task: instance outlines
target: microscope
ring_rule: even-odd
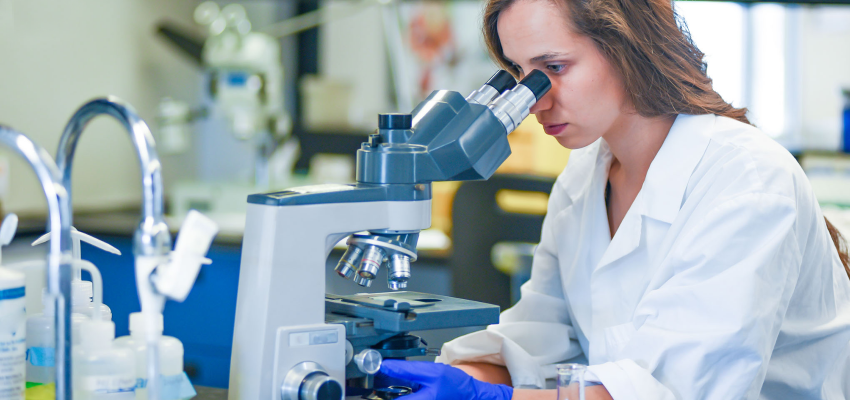
[[[530,112],[530,108],[552,87],[545,73],[535,70],[518,83],[506,71],[498,71],[486,84],[465,98],[455,91],[436,90],[409,114],[379,114],[379,127],[357,151],[356,184],[331,184],[301,187],[249,196],[239,280],[229,388],[229,400],[342,400],[346,386],[370,390],[383,358],[401,359],[430,353],[419,338],[408,333],[414,331],[498,324],[499,308],[488,304],[429,294],[404,291],[411,276],[411,263],[417,259],[416,246],[419,232],[431,225],[431,182],[488,179],[511,153],[507,137]],[[337,296],[325,293],[325,261],[336,243],[347,237],[348,248],[335,269],[336,274],[368,288],[384,265],[388,271],[389,293]]]
[[[226,129],[235,138],[250,146],[249,160],[253,158],[253,180],[248,180],[235,177],[195,181],[178,181],[170,188],[169,213],[182,219],[192,208],[211,214],[243,213],[245,196],[289,181],[292,167],[297,158],[298,142],[290,136],[291,126],[290,118],[284,107],[284,69],[281,63],[279,40],[271,35],[253,30],[244,8],[239,4],[229,4],[220,9],[215,2],[207,1],[199,4],[194,13],[195,21],[207,29],[207,37],[202,40],[188,36],[168,24],[159,28],[165,36],[198,61],[206,75],[209,104],[198,108],[171,98],[162,99],[158,109],[158,145],[163,153],[179,154],[191,151],[193,122],[211,116],[222,116],[216,122],[225,122]]]

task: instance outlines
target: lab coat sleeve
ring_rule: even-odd
[[[654,277],[642,299],[638,304],[631,322],[605,329],[605,345],[611,362],[589,366],[590,376],[602,382],[615,400],[650,399],[757,399],[763,383],[769,360],[800,271],[801,253],[795,230],[797,216],[793,199],[784,196],[749,192],[726,200],[685,224],[665,258],[652,273]]]
[[[550,366],[581,354],[581,349],[575,340],[576,336],[569,318],[568,306],[562,288],[553,232],[557,214],[569,205],[569,199],[559,191],[560,179],[553,189],[542,231],[541,240],[534,255],[531,278],[521,289],[521,299],[514,307],[502,312],[499,325],[490,325],[487,329],[458,338],[444,345],[441,356],[435,361],[450,364],[465,362],[483,362],[506,366],[511,375],[514,387],[546,388],[546,379],[554,376],[556,369]]]

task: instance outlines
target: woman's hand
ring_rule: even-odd
[[[505,385],[499,385],[483,382],[475,379],[465,372],[457,368],[440,363],[392,360],[384,360],[379,374],[393,379],[411,382],[411,387],[419,386],[416,392],[410,395],[404,396],[405,400],[510,400],[513,394],[513,389]]]

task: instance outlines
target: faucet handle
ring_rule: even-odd
[[[159,266],[151,279],[158,292],[176,301],[184,301],[195,282],[202,264],[209,264],[210,260],[204,257],[212,243],[213,238],[219,232],[219,227],[214,221],[195,210],[191,210],[188,214],[181,227],[175,248],[171,255],[169,262]]]

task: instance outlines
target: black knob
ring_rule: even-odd
[[[298,396],[302,400],[342,400],[344,393],[343,388],[340,383],[323,373],[316,373],[308,376],[303,382]]]
[[[551,83],[546,74],[538,70],[533,70],[524,78],[519,83],[520,85],[524,85],[533,92],[537,100],[547,93],[551,87]]]
[[[412,125],[412,115],[404,113],[387,113],[385,114],[379,114],[379,129],[411,129]]]
[[[514,78],[511,74],[504,70],[499,70],[488,80],[486,84],[494,88],[500,93],[513,88],[516,84],[516,80]]]
[[[344,394],[342,386],[338,382],[334,381],[328,381],[320,387],[317,393],[316,398],[320,400],[341,400]]]

